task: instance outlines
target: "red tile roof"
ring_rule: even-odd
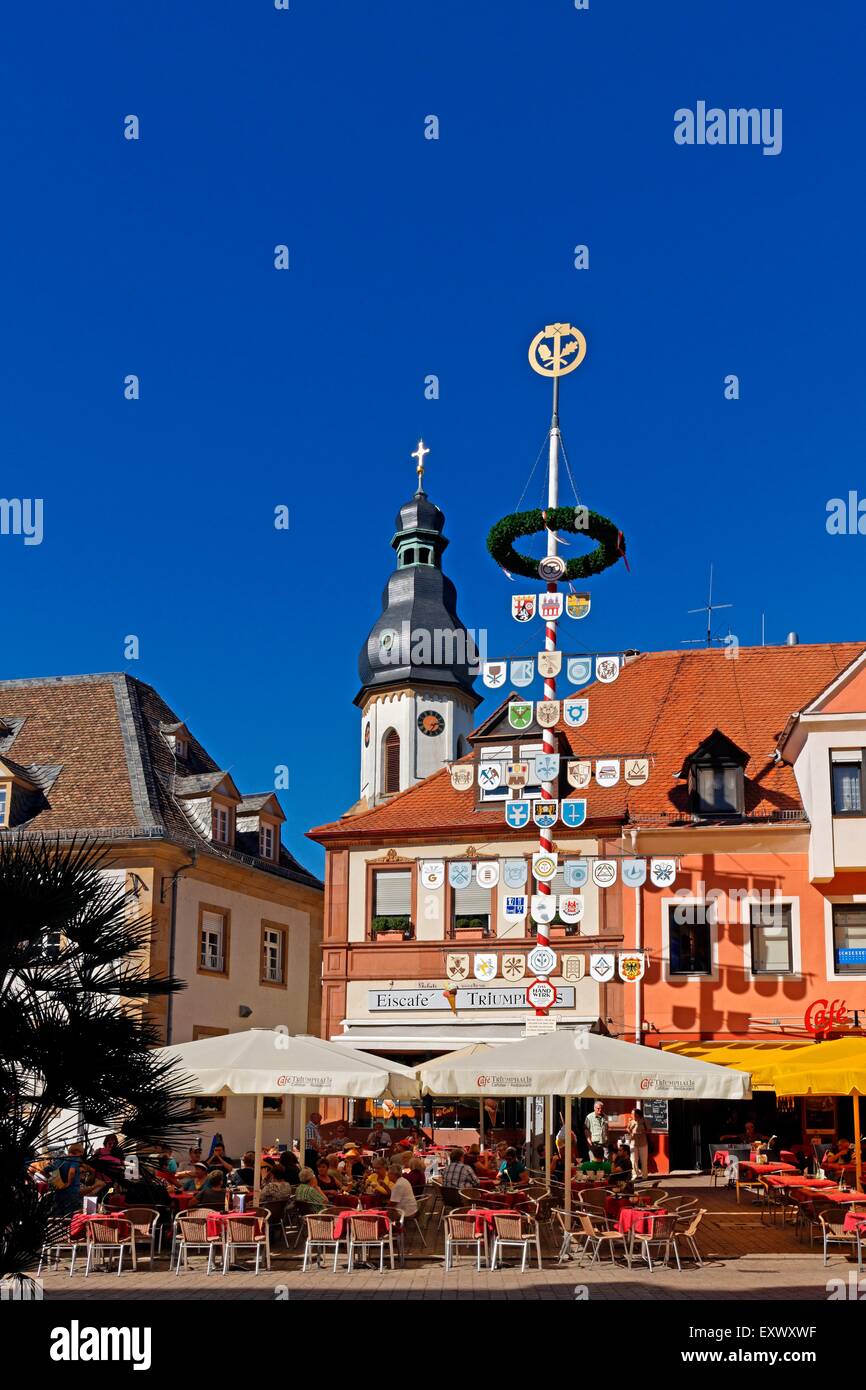
[[[590,714],[586,725],[578,729],[557,726],[575,757],[652,754],[650,780],[641,788],[592,786],[586,793],[588,814],[584,829],[570,833],[558,824],[557,837],[621,822],[667,824],[687,814],[686,784],[675,777],[685,759],[716,727],[747,753],[745,814],[761,818],[786,810],[803,810],[792,768],[773,759],[774,748],[790,714],[806,706],[866,649],[863,642],[772,647],[740,648],[735,659],[724,649],[645,653],[626,663],[617,682],[583,687],[581,694],[589,694]],[[374,839],[405,839],[414,833],[426,835],[513,836],[504,823],[502,803],[477,809],[475,792],[453,790],[448,769],[444,769],[381,805],[307,832],[312,839],[330,844]]]

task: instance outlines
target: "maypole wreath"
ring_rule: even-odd
[[[583,579],[608,569],[625,556],[625,540],[623,534],[610,519],[583,507],[572,506],[512,513],[495,523],[487,536],[487,548],[493,559],[507,572],[537,580],[539,560],[514,550],[514,542],[520,538],[551,530],[585,535],[599,543],[594,550],[566,562],[564,578],[568,580]]]

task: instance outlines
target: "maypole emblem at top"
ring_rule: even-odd
[[[570,373],[582,363],[586,354],[586,340],[581,331],[566,323],[557,323],[546,326],[532,341],[529,348],[529,363],[538,374],[549,377],[557,377]]]

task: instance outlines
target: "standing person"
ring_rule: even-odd
[[[591,1158],[598,1160],[604,1160],[607,1154],[608,1142],[608,1120],[604,1113],[604,1106],[602,1101],[598,1100],[594,1103],[593,1111],[586,1117],[584,1126],[585,1134]]]
[[[315,1170],[319,1158],[323,1151],[323,1138],[319,1127],[322,1119],[321,1113],[317,1111],[310,1114],[305,1130],[305,1164]]]
[[[633,1178],[649,1176],[648,1159],[648,1139],[650,1131],[650,1126],[644,1115],[640,1103],[635,1103],[634,1110],[629,1119],[626,1132],[631,1152]]]

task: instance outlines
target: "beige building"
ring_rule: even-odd
[[[171,997],[153,999],[149,1007],[165,1041],[179,1043],[214,1034],[282,1025],[294,1033],[318,1032],[321,1007],[320,961],[323,884],[297,862],[280,841],[285,815],[274,792],[244,796],[153,688],[124,673],[0,681],[0,834],[70,838],[88,835],[111,844],[110,873],[123,877],[131,912],[153,918],[149,969],[181,977],[187,988]],[[250,1145],[253,1129],[253,1101],[199,1099],[195,1105],[205,1148],[214,1130],[221,1132],[232,1155]],[[283,1099],[266,1108],[264,1139],[289,1141],[298,1119]]]

